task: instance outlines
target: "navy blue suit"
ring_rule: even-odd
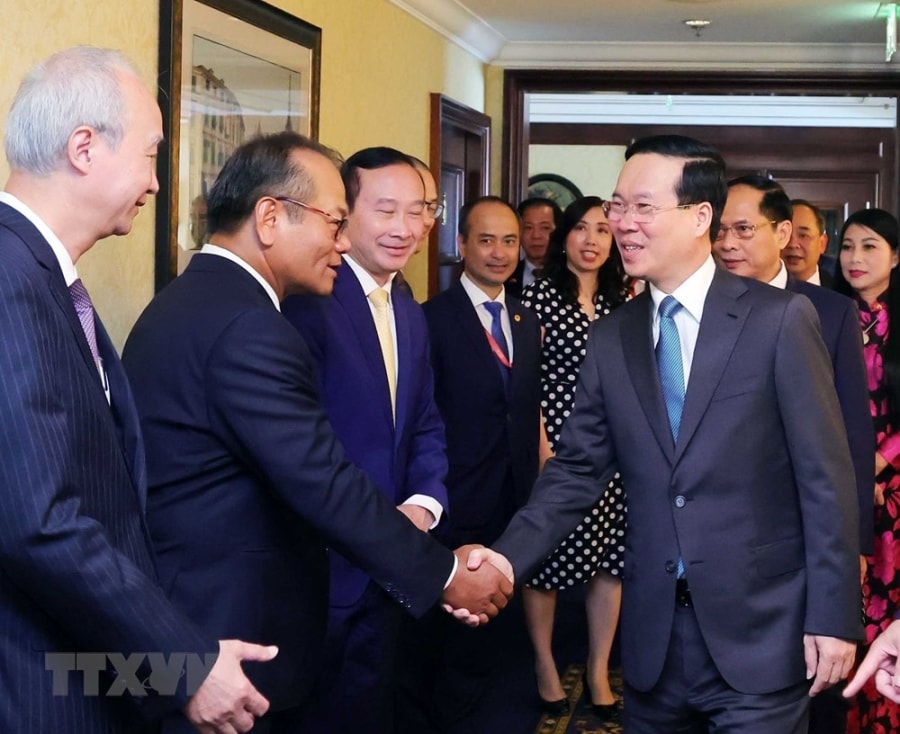
[[[860,527],[860,549],[863,554],[871,554],[874,540],[873,520],[875,439],[872,420],[869,410],[869,398],[858,309],[853,300],[824,287],[811,284],[789,276],[786,289],[808,297],[818,313],[824,341],[830,355],[834,372],[835,386],[843,417],[855,471],[858,496]]]
[[[526,502],[537,476],[540,409],[540,326],[534,314],[511,297],[506,299],[513,342],[513,367],[509,372],[509,391],[507,395],[497,361],[487,341],[484,328],[462,284],[457,283],[423,305],[431,339],[436,401],[445,423],[449,464],[447,483],[450,504],[447,521],[436,532],[451,548],[473,542],[491,544],[505,527],[515,510]]]
[[[0,410],[0,592],[0,731],[20,734],[141,732],[144,725],[132,701],[122,697],[86,696],[81,674],[68,676],[68,695],[54,695],[45,660],[47,652],[163,652],[205,653],[218,651],[216,637],[205,637],[167,601],[158,583],[144,517],[145,489],[144,456],[132,398],[121,364],[101,323],[96,319],[98,348],[108,375],[111,405],[107,399],[57,259],[37,229],[17,211],[0,202],[0,373],[4,377]],[[186,691],[173,698],[152,701],[157,708],[177,710],[187,701]],[[100,687],[105,693],[111,681],[101,677]]]
[[[319,654],[325,629],[328,576],[325,541],[358,563],[402,606],[420,615],[437,601],[454,562],[449,552],[412,527],[346,458],[322,409],[314,364],[304,340],[278,311],[260,284],[237,264],[219,256],[201,253],[193,258],[185,272],[158,295],[138,319],[122,356],[132,382],[146,441],[149,482],[149,522],[165,588],[174,602],[213,634],[280,646],[280,655],[271,662],[244,667],[275,710],[301,706],[321,665]]]
[[[505,297],[512,338],[512,368],[503,367],[493,353],[474,305],[460,281],[423,305],[429,331],[435,380],[435,398],[446,426],[449,467],[447,482],[450,503],[447,518],[435,533],[450,548],[470,543],[491,544],[502,532],[517,508],[526,502],[538,473],[540,409],[540,325],[535,315],[510,296]],[[469,630],[438,612],[407,625],[402,636],[397,732],[424,734],[435,731],[463,731],[470,717],[488,685],[497,660],[501,658],[502,627],[508,620],[506,613],[483,629]]]
[[[415,493],[431,496],[446,508],[447,496],[443,481],[447,471],[443,425],[435,403],[426,324],[420,307],[406,292],[392,288],[391,300],[396,327],[397,357],[396,422],[393,418],[384,361],[369,303],[351,266],[341,265],[331,297],[302,296],[285,299],[284,314],[304,337],[315,361],[326,413],[350,460],[365,472],[392,505],[398,505]],[[324,719],[318,719],[315,725],[336,732],[358,727],[357,712],[364,710],[373,729],[390,726],[390,693],[397,636],[402,618],[401,610],[373,586],[363,568],[337,554],[331,554],[331,616],[326,666],[334,679],[324,678],[322,697]],[[342,725],[339,721],[345,714],[349,716]]]

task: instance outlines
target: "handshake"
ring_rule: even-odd
[[[481,545],[472,544],[462,546],[454,551],[458,564],[454,575],[442,594],[443,609],[465,624],[473,627],[486,623],[505,607],[513,593],[514,577],[513,569],[509,561],[502,555]]]

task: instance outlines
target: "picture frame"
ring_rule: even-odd
[[[314,138],[318,137],[321,29],[273,6],[254,0],[160,0],[159,69],[159,102],[163,116],[166,140],[160,148],[157,172],[161,187],[156,216],[155,285],[157,292],[183,270],[192,255],[205,241],[205,195],[228,156],[239,144],[257,134],[290,129]]]
[[[551,173],[539,173],[528,178],[528,197],[540,197],[550,199],[559,205],[560,209],[564,210],[570,203],[583,196],[581,190],[570,180],[560,175]]]

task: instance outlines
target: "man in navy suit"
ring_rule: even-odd
[[[514,208],[498,197],[481,197],[461,208],[458,239],[465,269],[459,281],[424,305],[431,343],[435,382],[435,398],[447,431],[449,509],[446,519],[434,533],[451,549],[468,543],[489,544],[496,540],[518,507],[526,502],[537,475],[540,410],[540,326],[534,314],[504,292],[504,285],[518,259],[520,221]],[[488,685],[496,658],[500,655],[497,623],[473,631],[433,614],[431,619],[408,624],[404,636],[403,695],[398,706],[398,732],[461,731]]]
[[[555,457],[546,464],[529,501],[494,545],[521,577],[570,531],[618,468],[626,485],[628,518],[621,626],[625,729],[631,734],[722,731],[758,734],[799,734],[807,730],[809,698],[848,675],[860,636],[859,527],[855,476],[831,366],[816,313],[808,299],[717,269],[709,251],[726,200],[725,163],[717,152],[694,139],[668,135],[637,140],[630,148],[606,212],[628,274],[648,281],[648,290],[593,325],[571,415],[564,427]],[[480,550],[476,555],[502,565],[502,559]]]
[[[442,597],[451,606],[492,615],[506,602],[498,576],[479,578],[455,564],[453,554],[413,526],[347,458],[322,410],[313,359],[302,337],[281,314],[279,304],[287,295],[301,293],[329,294],[348,243],[345,233],[347,205],[334,153],[313,141],[288,132],[252,140],[239,148],[227,162],[211,190],[208,203],[209,242],[192,259],[186,271],[158,295],[140,317],[126,344],[123,360],[133,384],[147,447],[149,482],[148,519],[165,588],[172,601],[206,629],[279,645],[280,656],[267,666],[249,671],[252,680],[271,702],[271,713],[257,725],[270,733],[306,731],[299,722],[315,676],[321,671],[320,650],[325,631],[328,574],[325,542],[365,570],[397,607],[421,615]],[[355,710],[357,724],[367,712]]]
[[[325,410],[350,460],[363,469],[388,500],[424,534],[437,526],[446,507],[447,496],[443,481],[447,472],[444,428],[436,406],[426,324],[422,311],[407,291],[391,287],[395,276],[406,264],[424,235],[426,206],[424,183],[411,158],[394,148],[378,147],[357,151],[341,167],[349,208],[347,236],[352,246],[345,255],[330,298],[301,297],[286,300],[283,311],[306,340],[316,364]],[[323,675],[316,696],[319,705],[311,713],[307,728],[337,733],[358,731],[360,711],[374,731],[390,731],[396,648],[403,612],[355,562],[332,553],[329,626]]]
[[[163,135],[159,108],[131,65],[117,52],[82,47],[58,53],[34,69],[20,86],[7,121],[5,140],[11,174],[0,199],[0,369],[2,373],[0,489],[0,731],[21,734],[143,732],[148,726],[133,703],[159,714],[183,709],[189,721],[209,732],[248,730],[268,704],[241,673],[240,660],[269,660],[277,651],[230,640],[217,643],[215,634],[196,627],[168,601],[158,583],[143,511],[146,499],[144,452],[131,393],[119,359],[76,271],[77,260],[101,238],[128,233],[140,208],[159,188],[153,160]],[[173,697],[116,696],[112,677],[73,670],[92,653],[142,656],[152,651],[173,662],[178,654],[211,655],[216,662],[193,697],[184,679]],[[146,686],[156,680],[145,663],[134,674]]]

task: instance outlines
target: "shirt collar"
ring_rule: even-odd
[[[0,201],[6,204],[20,213],[39,231],[51,248],[58,262],[67,286],[71,286],[74,281],[79,277],[75,266],[70,255],[61,241],[45,222],[29,207],[15,196],[5,191],[0,191]]]
[[[379,285],[374,279],[371,274],[367,271],[351,257],[343,255],[344,263],[352,270],[363,289],[364,294],[367,298],[374,291],[379,288],[383,288],[388,294],[390,299],[392,288],[392,283],[396,273],[391,273],[387,281],[384,286]]]
[[[670,294],[666,294],[651,283],[649,283],[650,294],[654,305],[654,320],[656,317],[661,301],[668,295],[674,296],[682,306],[699,323],[701,319],[705,300],[716,271],[716,267],[711,253],[701,266],[678,287]]]
[[[222,257],[238,265],[253,277],[263,288],[273,303],[276,309],[280,311],[280,303],[276,293],[272,286],[250,265],[244,260],[231,251],[216,245],[205,243],[200,252],[206,254]]]
[[[773,279],[767,283],[771,286],[781,289],[785,289],[788,281],[788,275],[785,264],[781,260],[780,265],[780,269]]]
[[[469,298],[475,307],[492,300],[501,304],[506,311],[505,296],[505,287],[501,287],[501,291],[495,299],[492,299],[471,280],[464,271],[460,277],[460,282]]]

